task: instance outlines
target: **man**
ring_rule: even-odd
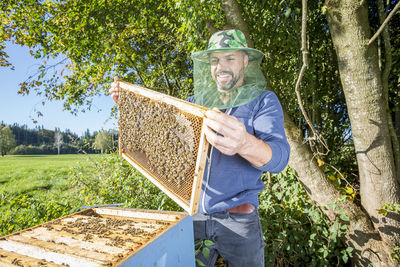
[[[203,182],[199,210],[193,217],[194,223],[194,234],[197,246],[213,245],[208,247],[210,254],[198,252],[196,263],[202,266],[214,266],[219,253],[228,266],[264,266],[264,248],[263,235],[258,213],[258,192],[265,188],[261,178],[262,171],[267,171],[275,173],[282,171],[286,166],[289,158],[290,150],[283,128],[283,112],[275,93],[266,90],[266,83],[260,67],[263,56],[262,52],[248,47],[243,33],[238,30],[227,30],[214,33],[210,39],[208,50],[197,52],[191,55],[194,63],[194,96],[187,100],[211,108],[216,108],[221,111],[207,111],[205,122],[208,127],[205,132],[207,139],[212,146],[208,157]],[[115,82],[109,92],[117,103],[118,97]],[[213,242],[201,242],[209,239]]]

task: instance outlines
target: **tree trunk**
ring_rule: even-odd
[[[397,137],[398,138],[400,139],[400,110],[396,110],[394,116],[395,120],[394,118],[394,123],[396,131]]]
[[[400,217],[392,212],[386,217],[378,214],[378,210],[386,203],[400,203],[400,191],[397,183],[385,105],[385,101],[378,61],[377,48],[375,44],[368,46],[368,41],[371,36],[366,1],[338,0],[326,0],[328,23],[338,59],[340,76],[350,118],[354,143],[358,164],[360,180],[360,193],[362,205],[369,215],[376,228],[380,233],[382,238],[392,246],[400,244]]]
[[[245,35],[247,37],[246,40],[249,47],[254,47],[253,41],[250,37],[250,33],[248,27],[248,26],[244,20],[242,14],[243,13],[240,6],[239,5],[235,0],[221,0],[221,5],[223,9],[226,16],[227,28],[233,28],[241,30]]]
[[[395,133],[394,133],[396,136],[398,141],[400,142],[400,110],[396,110],[394,113],[394,121],[393,125]],[[396,167],[397,175],[397,180],[400,185],[400,162],[399,164],[400,158],[400,152],[398,152],[397,157],[397,163]],[[397,150],[399,150],[399,147],[397,147]],[[394,149],[396,149],[395,147]]]
[[[391,141],[392,145],[394,161],[396,177],[398,182],[400,182],[400,147],[399,143],[393,123],[392,115],[390,111],[389,102],[389,77],[392,66],[392,55],[391,48],[389,30],[387,25],[381,33],[384,45],[384,66],[385,67],[381,68],[382,72],[381,79],[382,77],[382,85],[385,99],[386,109],[388,120],[389,133],[391,137]],[[386,18],[383,0],[378,0],[377,2],[379,18],[380,23],[383,24]],[[378,59],[381,61],[381,58]]]
[[[400,140],[400,110],[396,110],[395,113],[394,118],[395,116],[395,120],[394,125],[396,130],[396,134],[399,140]]]

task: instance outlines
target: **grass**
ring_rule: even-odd
[[[97,159],[101,159],[102,155],[87,155],[67,154],[65,155],[12,155],[0,157],[0,236],[12,233],[68,214],[72,212],[84,202],[75,191],[79,190],[72,185],[70,177],[74,175],[74,171],[72,168],[83,164],[86,167],[80,171],[87,173],[93,172],[94,163]]]
[[[102,156],[97,154],[93,155],[71,154],[67,154],[65,155],[11,155],[0,157],[0,188],[10,193],[26,193],[32,191],[38,190],[63,191],[68,189],[67,179],[68,179],[70,173],[70,169],[82,161],[93,159]]]

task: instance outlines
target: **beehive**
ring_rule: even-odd
[[[119,110],[119,153],[131,164],[182,207],[191,215],[197,212],[207,151],[209,146],[205,138],[203,121],[206,108],[160,93],[141,87],[120,81]]]
[[[185,267],[194,265],[194,247],[192,218],[185,213],[116,208],[92,208],[40,225],[0,238],[0,266],[83,266],[87,267],[94,266],[180,266]]]

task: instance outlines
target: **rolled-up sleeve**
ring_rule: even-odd
[[[284,129],[284,118],[281,105],[276,95],[272,91],[268,91],[264,96],[254,110],[253,122],[254,132],[255,136],[268,144],[272,151],[272,158],[268,163],[260,167],[253,166],[260,170],[275,173],[281,172],[288,164],[290,153],[290,148]]]

